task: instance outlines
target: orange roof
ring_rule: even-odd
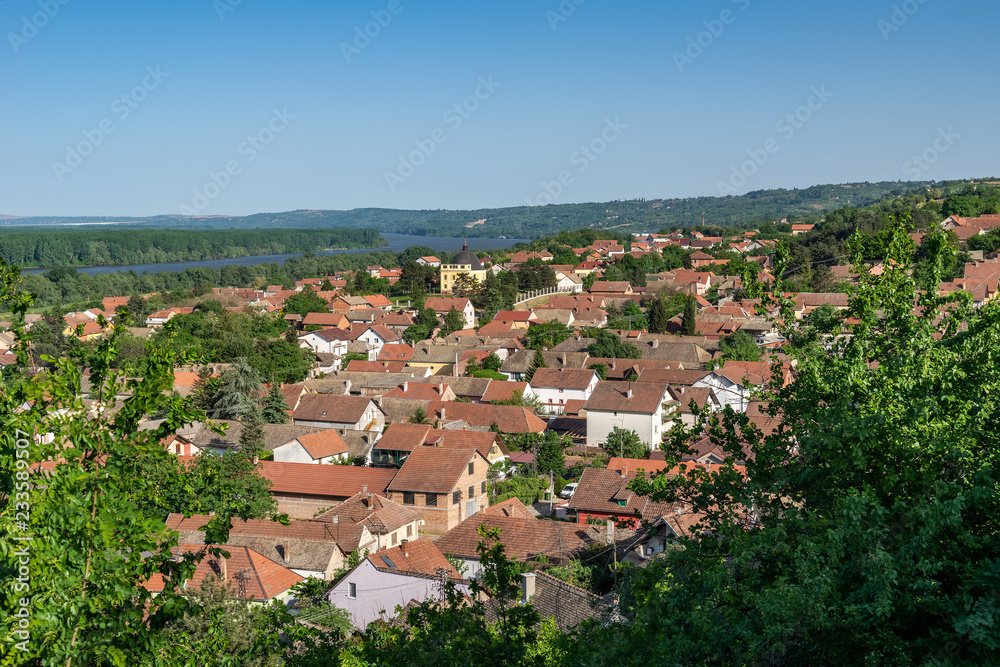
[[[367,486],[370,492],[383,492],[396,474],[396,470],[348,466],[319,465],[307,463],[299,463],[264,461],[260,463],[261,474],[271,482],[271,493],[321,496],[337,498],[348,498],[362,491],[362,486]]]
[[[267,601],[285,592],[294,585],[305,579],[301,576],[270,559],[247,547],[227,545],[219,545],[229,554],[229,558],[207,556],[198,564],[192,578],[183,583],[182,587],[192,586],[200,588],[207,577],[212,576],[224,578],[232,586],[234,595],[239,591],[239,585],[236,578],[240,574],[245,586],[246,598],[258,601]],[[163,575],[156,574],[143,584],[148,591],[157,592],[164,590]],[[206,547],[202,544],[186,543],[175,549],[175,554],[186,553],[197,553]]]
[[[460,575],[431,540],[426,538],[404,543],[392,548],[380,551],[366,558],[378,569],[400,572],[421,574],[431,576],[439,576],[439,571],[444,569],[449,577],[456,578]]]
[[[349,452],[349,447],[335,429],[330,429],[298,437],[297,440],[313,459],[319,459]]]

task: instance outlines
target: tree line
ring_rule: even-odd
[[[282,229],[274,230],[240,229],[201,231],[144,229],[56,230],[33,229],[0,232],[0,258],[22,267],[99,266],[233,258],[269,254],[281,254],[333,248],[373,248],[385,246],[386,242],[375,229]]]

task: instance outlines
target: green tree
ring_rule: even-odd
[[[719,342],[719,348],[723,355],[725,360],[734,361],[760,361],[761,357],[761,350],[750,335],[743,331],[737,330],[736,332],[722,338]]]
[[[606,364],[602,363],[597,363],[588,366],[588,368],[596,371],[600,379],[601,380],[606,380],[607,376],[608,368]]]
[[[311,286],[306,284],[301,291],[294,294],[286,299],[283,309],[284,314],[297,314],[304,317],[310,313],[329,313],[330,311],[327,304],[314,290]]]
[[[696,303],[693,295],[688,295],[684,308],[681,331],[681,335],[688,336],[694,336],[696,333]]]
[[[229,369],[222,374],[216,399],[211,412],[212,416],[218,419],[238,420],[257,406],[262,378],[256,370],[250,366],[245,358],[237,358]]]
[[[668,314],[666,305],[662,297],[654,300],[650,306],[648,311],[649,329],[650,333],[661,334],[666,332],[670,318]]]
[[[638,347],[621,339],[618,335],[606,330],[599,330],[596,335],[595,342],[588,345],[588,352],[590,356],[601,358],[634,359],[640,359],[642,354]]]
[[[413,344],[430,338],[431,331],[427,326],[419,324],[415,324],[406,328],[403,334],[404,341],[412,345]]]
[[[608,435],[604,449],[612,455],[625,458],[629,458],[644,459],[648,457],[651,450],[650,445],[642,442],[639,436],[635,431],[614,427],[611,433]]]
[[[6,547],[0,553],[0,650],[9,664],[81,665],[143,663],[172,642],[163,626],[191,612],[191,603],[181,594],[180,583],[190,578],[202,554],[174,555],[178,534],[165,530],[164,517],[145,513],[134,500],[141,498],[155,499],[163,480],[145,477],[142,465],[151,460],[177,463],[161,442],[179,425],[207,419],[204,413],[192,408],[192,399],[169,395],[175,366],[197,363],[197,358],[155,346],[128,376],[111,368],[123,330],[117,327],[91,349],[76,349],[71,357],[50,360],[56,371],[44,371],[0,396],[0,528]],[[18,289],[19,275],[0,260],[0,305],[11,311],[19,364],[28,365],[29,341],[21,323],[33,298]],[[248,517],[250,512],[240,496],[209,520],[205,537],[211,545],[226,542],[233,517]],[[166,404],[169,416],[155,429],[138,429],[145,415],[159,412]],[[197,470],[173,478],[192,489],[203,488],[204,478]],[[164,575],[165,589],[154,598],[141,584],[154,575]],[[81,388],[84,367],[88,368],[94,403],[85,405]],[[30,558],[30,600],[22,569],[25,558]],[[44,471],[29,472],[32,462],[51,461]],[[120,394],[128,397],[116,406]]]
[[[465,326],[465,316],[457,310],[453,305],[444,317],[444,325],[442,329],[442,335],[445,336],[454,332],[463,330]]]
[[[710,424],[709,436],[733,461],[752,451],[744,473],[729,464],[701,473],[634,483],[633,488],[661,502],[679,501],[703,518],[702,526],[665,557],[662,570],[644,575],[622,613],[630,622],[601,637],[603,663],[625,658],[640,638],[658,637],[646,659],[659,663],[772,664],[988,664],[996,661],[997,645],[1000,535],[995,529],[998,483],[995,473],[1000,447],[995,422],[1000,410],[1000,361],[993,352],[1000,341],[1000,303],[974,309],[967,295],[920,292],[907,270],[911,262],[904,225],[897,225],[889,239],[887,270],[880,276],[865,275],[850,299],[849,335],[803,353],[789,350],[798,363],[795,381],[786,386],[775,377],[763,400],[778,429],[765,435],[743,417],[730,411]],[[667,456],[680,456],[704,429],[677,430]],[[756,287],[754,296],[783,307],[784,322],[793,322],[779,281],[773,298]],[[863,240],[853,237],[846,246],[856,266],[864,262]]]
[[[548,322],[544,323],[531,324],[527,333],[528,347],[537,350],[542,350],[554,347],[569,338],[572,334],[572,330],[554,319]]]
[[[561,476],[565,469],[565,450],[567,443],[563,438],[551,430],[538,444],[536,458],[536,468],[539,474],[546,474],[551,471],[557,476]]]
[[[417,407],[408,419],[409,423],[416,424],[430,424],[430,419],[426,411],[421,407]]]
[[[540,349],[536,349],[534,355],[525,375],[525,381],[529,382],[539,368],[544,368],[548,367],[542,351]]]
[[[286,424],[288,421],[288,415],[287,411],[290,409],[281,390],[281,385],[272,378],[271,386],[264,400],[262,408],[262,418],[264,422],[272,424]]]
[[[496,352],[490,352],[484,359],[481,365],[483,369],[488,370],[499,371],[502,366],[502,362]]]
[[[263,427],[264,423],[262,412],[259,406],[254,405],[251,409],[242,415],[241,422],[242,428],[239,441],[247,450],[258,451],[264,448],[266,435]]]

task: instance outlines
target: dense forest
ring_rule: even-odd
[[[203,217],[159,216],[147,218],[70,218],[48,217],[0,219],[0,226],[105,223],[191,229],[258,229],[346,227],[351,228],[374,228],[384,233],[398,233],[425,236],[463,236],[483,238],[509,237],[537,239],[567,229],[591,228],[621,232],[654,231],[665,226],[695,226],[703,223],[726,226],[753,224],[784,218],[813,222],[827,212],[847,205],[865,207],[885,197],[920,188],[952,188],[962,184],[922,182],[863,183],[819,185],[803,189],[760,190],[738,196],[624,200],[602,203],[559,204],[471,210],[399,210],[370,208],[345,211],[325,210],[304,210],[281,213],[263,213],[240,217]]]
[[[332,248],[369,248],[386,246],[386,242],[375,229],[291,229],[270,230],[236,229],[210,231],[139,229],[105,229],[98,230],[0,230],[0,257],[10,263],[24,267],[97,266],[236,258],[257,255],[292,253]]]

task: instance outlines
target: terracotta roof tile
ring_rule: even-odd
[[[383,550],[371,555],[367,558],[378,570],[397,572],[412,573],[430,576],[439,575],[439,570],[445,570],[450,577],[456,578],[460,575],[452,566],[433,541],[425,538],[405,543],[393,548]]]
[[[291,570],[247,547],[227,545],[221,547],[230,554],[229,559],[218,559],[212,556],[206,556],[198,565],[191,579],[187,580],[183,585],[200,588],[205,579],[210,576],[220,577],[225,570],[227,580],[236,590],[237,586],[235,579],[238,573],[244,577],[247,598],[259,601],[267,601],[285,592],[304,578]],[[157,574],[143,585],[148,589],[155,592],[163,590],[163,578]],[[187,543],[181,545],[175,553],[193,553],[203,550],[205,545]]]
[[[329,429],[306,435],[300,436],[296,439],[313,459],[319,459],[331,456],[347,453],[348,446],[335,429]]]
[[[531,379],[531,386],[536,387],[570,389],[576,389],[581,390],[585,389],[593,382],[596,372],[590,369],[548,368],[538,368]]]
[[[633,383],[606,381],[601,381],[595,388],[585,407],[588,410],[628,412],[646,414],[654,414],[665,400],[668,387],[667,383],[637,382]]]
[[[481,512],[470,517],[438,539],[436,544],[443,553],[464,558],[478,558],[477,548],[482,539],[478,531],[480,526],[500,529],[500,542],[504,545],[507,556],[521,562],[543,555],[551,561],[566,561],[586,546],[586,527],[579,524],[542,520],[532,517],[508,516],[501,513]]]
[[[369,492],[383,492],[396,474],[396,470],[348,466],[319,465],[307,463],[300,463],[261,461],[261,474],[270,481],[272,493],[312,495],[336,498],[349,498],[362,490],[362,486],[367,485]]]
[[[452,492],[470,462],[475,460],[479,465],[488,466],[488,462],[472,448],[464,449],[456,449],[441,447],[418,447],[413,450],[388,486],[389,491],[445,494]]]

